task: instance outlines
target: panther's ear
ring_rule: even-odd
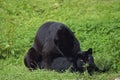
[[[92,48],[89,48],[87,52],[88,54],[92,54]]]
[[[32,47],[28,50],[33,51],[34,51],[36,50]]]
[[[28,54],[36,53],[36,50],[32,47],[31,47],[28,52]]]

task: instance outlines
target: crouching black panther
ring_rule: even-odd
[[[71,58],[73,59],[75,55],[76,55],[79,50],[80,52],[80,48],[78,40],[77,40],[71,30],[65,25],[61,23],[55,22],[46,22],[48,23],[44,23],[38,30],[35,37],[34,43],[32,47],[33,51],[32,52],[36,51],[35,52],[35,55],[40,55],[42,56],[42,60],[44,61],[46,66],[44,66],[48,69],[49,69],[54,58],[64,56],[67,58]],[[27,52],[30,53],[31,49],[30,51]]]
[[[61,23],[55,22],[46,22],[39,28],[36,34],[33,46],[29,49],[26,56],[25,57],[24,62],[27,67],[31,70],[33,70],[39,68],[50,69],[58,71],[63,71],[67,69],[71,66],[72,66],[72,71],[75,71],[84,72],[85,69],[84,69],[83,65],[87,63],[90,65],[87,68],[88,71],[91,75],[91,73],[94,69],[97,70],[97,69],[99,70],[94,63],[94,60],[92,56],[92,49],[90,49],[87,51],[81,51],[80,46],[78,41],[71,30],[65,25]]]

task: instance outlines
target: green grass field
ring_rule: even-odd
[[[115,80],[115,78],[120,78],[120,0],[0,0],[0,80]],[[40,70],[38,70],[31,72],[25,67],[23,62],[24,56],[29,48],[32,46],[36,32],[40,25],[47,21],[56,21],[61,22],[67,25],[75,34],[80,43],[81,47],[82,50],[86,50],[89,48],[93,48],[93,54],[95,61],[96,65],[101,69],[106,68],[110,68],[109,72],[103,73],[95,73],[91,77],[86,71],[82,74],[78,73],[71,73],[67,71],[63,73],[59,73],[54,71]]]

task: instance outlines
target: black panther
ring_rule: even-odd
[[[74,35],[74,33],[64,24],[57,22],[47,22],[43,24],[38,30],[35,37],[33,46],[29,49],[24,59],[25,66],[29,68],[31,70],[38,69],[36,68],[45,69],[50,69],[58,71],[64,71],[70,67],[71,67],[71,71],[75,71],[84,72],[85,70],[86,69],[82,66],[87,63],[90,65],[87,68],[87,69],[90,75],[94,71],[102,71],[98,69],[95,64],[94,61],[92,54],[92,50],[91,48],[86,51],[81,51],[79,42],[78,41]]]

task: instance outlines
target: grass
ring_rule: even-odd
[[[120,72],[117,73],[115,72],[109,72],[111,71],[104,73],[94,73],[93,76],[91,76],[86,72],[84,72],[84,74],[75,73],[71,73],[67,71],[63,73],[59,73],[54,71],[40,70],[38,70],[31,72],[27,69],[25,67],[23,64],[19,64],[17,63],[22,63],[21,59],[17,59],[11,58],[12,59],[7,59],[7,62],[3,60],[0,61],[0,64],[2,64],[2,66],[0,66],[0,80],[115,80],[113,79],[118,78],[120,77],[120,73],[119,75]],[[12,62],[14,61],[14,63],[10,63]]]
[[[41,80],[45,79],[46,80],[56,80],[54,79],[61,80],[80,80],[78,79],[85,80],[113,80],[117,77],[120,77],[120,60],[119,62],[120,56],[120,1],[118,0],[33,0],[35,1],[29,0],[17,0],[19,1],[13,0],[0,0],[0,80],[22,80],[20,79],[27,80],[39,79]],[[105,68],[110,68],[110,71],[105,73],[94,73],[94,75],[90,77],[86,71],[84,74],[74,73],[69,73],[68,71],[64,73],[59,73],[52,71],[37,70],[32,72],[29,72],[26,68],[23,63],[23,59],[28,49],[32,46],[35,34],[40,25],[47,21],[56,21],[61,22],[69,26],[69,27],[75,34],[80,43],[81,47],[82,50],[86,50],[89,48],[93,48],[93,55],[95,59],[95,62],[98,67],[102,69]]]
[[[119,71],[118,73],[114,72],[100,73],[94,73],[93,76],[91,76],[86,72],[83,73],[85,74],[74,73],[70,73],[67,71],[63,73],[59,73],[54,71],[38,70],[31,72],[27,70],[23,64],[13,63],[5,62],[4,64],[4,61],[0,61],[3,62],[2,65],[1,67],[0,65],[0,80],[114,80],[115,78],[119,78],[120,76]],[[11,58],[10,61],[8,58],[8,61],[12,62],[11,61]],[[15,60],[18,61],[19,63],[19,60]],[[14,59],[12,60],[13,62],[14,60]]]

